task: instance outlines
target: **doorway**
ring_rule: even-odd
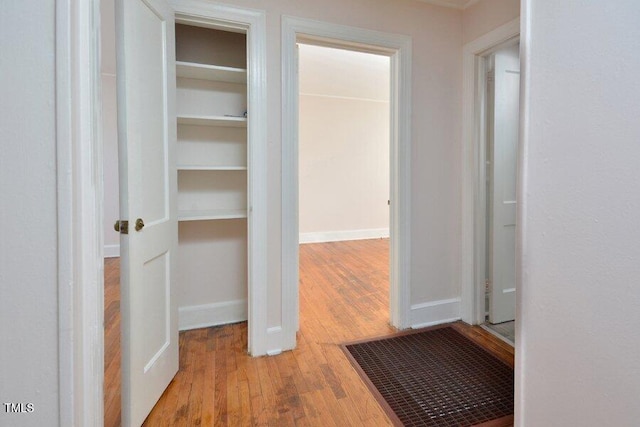
[[[323,301],[322,295],[328,296],[324,314],[326,322],[331,322],[349,339],[358,339],[365,335],[387,332],[389,320],[389,258],[390,118],[390,56],[311,44],[301,43],[297,45],[299,77],[299,146],[298,159],[299,171],[300,305],[301,323],[305,324],[306,315]],[[360,313],[369,313],[366,325],[359,323],[358,313],[344,314],[357,305]]]
[[[177,370],[178,324],[181,331],[247,320],[244,345],[251,355],[265,355],[266,305],[266,226],[266,143],[266,87],[262,78],[266,65],[264,25],[266,19],[263,12],[200,4],[207,9],[197,13],[180,5],[169,6],[162,0],[153,8],[146,2],[135,2],[141,9],[140,14],[118,13],[121,29],[113,21],[113,1],[104,0],[102,6],[106,11],[101,17],[110,21],[103,25],[103,53],[117,39],[116,32],[132,29],[123,20],[142,17],[149,21],[154,40],[163,47],[154,51],[164,53],[151,71],[159,73],[157,63],[164,67],[156,81],[163,91],[151,90],[147,92],[165,94],[155,105],[164,106],[161,123],[166,123],[162,141],[168,154],[152,168],[145,162],[145,168],[168,175],[154,181],[167,184],[172,200],[158,203],[164,218],[187,225],[199,224],[211,231],[213,222],[226,233],[216,233],[217,243],[235,245],[233,249],[225,248],[223,256],[207,247],[201,253],[205,259],[199,262],[201,267],[216,265],[216,276],[197,273],[200,277],[177,277],[175,268],[157,268],[145,275],[136,275],[137,284],[144,278],[161,279],[172,284],[159,293],[147,286],[153,300],[160,300],[161,310],[149,310],[151,315],[126,317],[127,313],[145,304],[127,302],[123,293],[121,318],[118,311],[117,288],[114,297],[105,299],[115,310],[105,309],[108,339],[105,346],[105,376],[114,387],[105,384],[105,408],[116,407],[122,394],[123,424],[127,424],[124,402],[133,402],[132,407],[150,409],[155,401],[145,396],[144,405],[138,404],[141,398],[128,391],[126,379],[135,370],[126,368],[125,358],[133,354],[123,343],[121,352],[111,351],[111,340],[117,345],[120,328],[126,337],[127,321],[134,317],[139,327],[142,321],[171,328],[170,333],[155,334],[160,346],[136,346],[154,350],[175,347],[176,364],[161,364]],[[173,58],[173,54],[195,55],[200,52],[224,52],[201,46],[213,41],[231,48],[224,50],[225,58]],[[121,55],[136,42],[147,45],[152,39],[140,36],[121,46],[117,72],[121,72],[136,59],[134,55]],[[154,259],[192,259],[185,245],[171,244],[173,249]],[[147,108],[117,108],[114,96],[105,116],[123,116],[133,111],[151,111]],[[131,243],[137,232],[145,233],[154,223],[145,217],[125,239]],[[211,185],[199,197],[200,205],[187,200],[201,189],[196,185],[200,181],[221,185],[222,191]],[[126,291],[127,257],[136,251],[122,251],[122,291]],[[125,184],[131,185],[131,172],[120,179],[120,192],[116,185],[112,195],[116,202]],[[229,280],[221,270],[243,263],[242,271]],[[157,381],[142,391],[151,391],[158,397],[168,382]],[[149,372],[158,359],[152,351],[146,352],[154,358],[136,372]],[[181,231],[179,226],[167,226],[164,231],[175,240]],[[113,133],[109,138],[115,151],[123,146]],[[187,291],[195,289],[209,295],[196,295],[189,303]],[[105,120],[105,134],[115,128],[115,120]],[[190,179],[194,174],[210,175],[193,185]],[[216,292],[231,290],[242,295],[211,295]],[[120,417],[117,409],[109,413],[114,423],[118,423]],[[173,49],[173,44],[188,41],[187,49]],[[231,221],[239,232],[229,238]],[[124,162],[121,155],[119,165],[133,164],[129,155]],[[191,101],[197,102],[206,111],[196,111]],[[117,317],[122,327],[115,325],[107,320]],[[119,266],[109,262],[107,266],[110,273]],[[126,214],[114,218],[134,218],[138,215]],[[242,248],[237,248],[238,235],[242,236]],[[117,380],[118,370],[122,373],[122,387]],[[188,266],[181,270],[190,274],[195,270]],[[137,84],[145,83],[145,79],[130,79]],[[109,78],[115,83],[115,67]],[[242,116],[248,110],[254,113],[252,117]],[[106,226],[105,236],[115,232]],[[128,381],[140,389],[140,381]],[[137,198],[148,203],[153,197]],[[124,94],[139,93],[133,89]],[[154,148],[140,152],[160,151]],[[119,370],[118,359],[123,361]]]
[[[472,325],[481,325],[486,321],[487,311],[487,202],[486,121],[487,94],[486,86],[487,62],[491,54],[502,48],[519,44],[520,24],[519,19],[515,19],[467,44],[463,48],[463,154],[462,220],[461,295],[461,319]]]
[[[486,96],[485,117],[486,140],[485,149],[486,168],[485,255],[484,265],[486,294],[485,299],[486,320],[484,324],[489,330],[512,344],[515,342],[516,250],[515,238],[517,198],[516,192],[517,176],[517,160],[519,133],[519,95],[520,74],[519,43],[501,47],[486,56],[485,89]]]
[[[282,334],[282,350],[294,348],[296,344],[296,333],[299,328],[299,213],[298,138],[299,116],[297,43],[304,43],[385,55],[389,57],[391,73],[390,86],[390,188],[389,209],[390,213],[389,284],[390,289],[389,302],[390,324],[401,329],[408,327],[410,322],[409,287],[410,231],[410,185],[411,73],[411,41],[409,37],[291,17],[282,17],[282,80],[283,84],[282,105],[283,122],[282,127],[282,271],[282,327],[273,332]]]

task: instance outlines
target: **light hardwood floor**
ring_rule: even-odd
[[[295,350],[270,357],[250,358],[246,353],[246,323],[180,332],[180,370],[145,422],[146,426],[207,426],[218,425],[241,426],[247,425],[274,426],[391,426],[389,420],[348,362],[339,346],[343,342],[395,333],[395,329],[388,325],[388,239],[300,245],[300,329]],[[105,262],[105,427],[118,426],[120,417],[119,342],[119,266],[117,258]],[[484,330],[457,324],[459,328],[513,365],[513,349]]]

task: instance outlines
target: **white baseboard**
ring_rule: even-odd
[[[239,322],[247,320],[247,300],[236,300],[232,301],[194,306],[179,307],[178,314],[179,331],[209,327]]]
[[[454,299],[439,300],[420,304],[412,305],[410,315],[410,327],[416,329],[456,321],[460,319],[460,298],[452,298]]]
[[[118,244],[115,244],[111,245],[105,245],[104,248],[104,257],[106,258],[110,258],[119,257],[120,255],[120,245]]]
[[[383,228],[381,229],[369,229],[357,230],[335,231],[320,232],[300,233],[299,238],[299,244],[310,243],[318,243],[340,241],[358,240],[384,238],[389,238],[389,228]]]

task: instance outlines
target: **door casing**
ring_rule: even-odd
[[[103,163],[102,144],[100,62],[101,45],[100,0],[56,2],[56,122],[58,234],[58,278],[59,358],[58,369],[60,381],[59,424],[70,426],[99,425],[103,424],[104,341],[103,330],[104,308],[103,185],[102,172]],[[254,356],[266,353],[266,245],[266,17],[263,11],[218,5],[199,0],[170,1],[176,12],[176,18],[188,16],[192,19],[218,19],[223,26],[240,25],[247,29],[253,60],[248,71],[248,83],[253,89],[248,102],[257,111],[249,125],[250,138],[255,139],[248,161],[252,170],[250,180],[254,185],[249,196],[252,213],[253,250],[260,255],[253,258],[249,274],[257,278],[259,285],[254,287],[249,298],[249,315],[252,320],[249,338]]]
[[[486,56],[494,50],[519,41],[521,19],[517,18],[463,46],[463,147],[462,165],[463,177],[462,218],[461,294],[461,319],[467,323],[474,325],[483,323],[485,316],[485,289],[486,229],[486,142],[485,133],[486,65]]]
[[[307,43],[380,54],[389,56],[391,64],[390,177],[390,312],[391,324],[400,329],[409,327],[410,298],[410,250],[411,106],[411,50],[412,42],[410,37],[292,17],[283,16],[282,24],[282,166],[282,328],[274,332],[281,333],[282,350],[294,348],[299,324],[298,280],[299,274],[298,146],[298,81],[296,44],[299,40]]]
[[[247,36],[247,107],[251,114],[247,124],[247,138],[248,220],[248,351],[253,357],[267,354],[267,195],[267,100],[266,77],[266,14],[262,11],[240,8],[210,3],[202,0],[169,0],[174,10],[176,22],[191,25],[196,25],[228,31],[245,32]]]
[[[103,326],[104,312],[103,217],[102,142],[100,79],[100,0],[69,0],[55,3],[55,100],[57,190],[56,194],[58,225],[57,265],[58,307],[58,338],[59,416],[56,422],[65,426],[103,425],[103,400],[104,358]]]

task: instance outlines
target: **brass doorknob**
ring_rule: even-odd
[[[117,220],[114,225],[114,230],[122,234],[128,234],[128,221],[126,220]]]
[[[145,226],[143,219],[139,218],[136,221],[135,226],[135,230],[138,231],[139,231],[144,228],[144,224]]]

